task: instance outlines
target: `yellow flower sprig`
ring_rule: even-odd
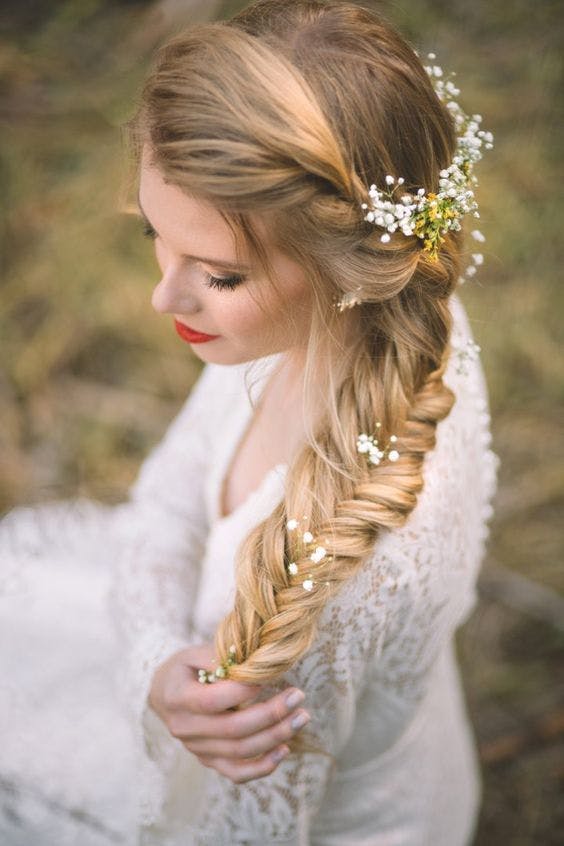
[[[445,241],[444,235],[450,230],[461,230],[461,218],[469,212],[476,217],[480,217],[473,189],[478,183],[473,171],[474,164],[482,158],[483,150],[493,148],[493,133],[480,129],[481,115],[467,116],[455,99],[460,92],[451,80],[443,80],[443,70],[436,65],[424,67],[433,83],[436,93],[445,104],[453,118],[457,135],[457,148],[451,164],[439,173],[439,191],[427,193],[424,188],[417,189],[416,193],[405,192],[399,197],[395,197],[396,191],[406,182],[403,177],[396,178],[390,174],[385,176],[386,187],[380,190],[374,183],[369,188],[370,204],[362,202],[361,206],[366,212],[364,219],[384,229],[384,233],[380,237],[381,243],[389,243],[394,232],[400,232],[406,236],[415,236],[423,241],[423,250],[428,254],[431,261],[437,261],[440,247]],[[473,275],[476,265],[482,263],[480,254],[468,276]],[[482,234],[477,231],[476,240],[484,240]],[[434,61],[436,54],[430,53],[428,57]]]

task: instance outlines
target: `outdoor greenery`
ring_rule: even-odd
[[[0,511],[19,504],[82,495],[113,503],[123,498],[141,463],[185,398],[200,371],[200,362],[171,330],[171,322],[152,312],[149,295],[158,275],[149,240],[143,238],[139,219],[123,211],[132,198],[121,128],[130,113],[153,47],[176,27],[214,9],[224,17],[246,4],[238,2],[110,2],[106,0],[4,3],[0,16],[0,339]],[[564,827],[564,615],[555,620],[564,604],[562,509],[564,504],[564,414],[562,243],[563,54],[561,49],[564,21],[559,0],[448,0],[405,0],[377,4],[422,53],[433,50],[445,71],[456,70],[464,110],[483,114],[483,127],[494,132],[495,146],[477,166],[485,264],[460,290],[478,343],[490,390],[494,448],[501,458],[500,485],[478,607],[456,637],[469,707],[479,743],[484,777],[484,802],[476,844],[522,846],[560,844]],[[528,579],[545,587],[544,600],[526,612],[531,585]]]

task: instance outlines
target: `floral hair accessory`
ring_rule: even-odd
[[[415,194],[408,192],[395,196],[405,181],[404,177],[385,176],[386,188],[379,188],[373,184],[369,190],[371,205],[362,202],[361,206],[366,212],[364,219],[384,229],[380,239],[383,244],[391,241],[391,235],[398,231],[407,236],[414,235],[423,241],[423,248],[433,262],[437,260],[440,246],[445,240],[444,236],[448,231],[461,229],[460,218],[468,212],[479,218],[478,208],[473,189],[478,183],[473,171],[474,164],[482,158],[482,151],[493,147],[493,134],[480,129],[481,115],[468,116],[454,99],[460,92],[451,79],[444,81],[442,69],[436,65],[424,67],[433,82],[435,91],[453,116],[457,135],[457,149],[451,164],[440,172],[439,193],[426,193],[425,188],[418,188]],[[474,275],[476,266],[482,263],[482,256],[475,253],[469,275]],[[473,235],[478,241],[486,240],[477,230]],[[436,58],[434,53],[429,53],[428,58],[432,60]]]
[[[341,312],[346,309],[351,308],[361,303],[362,299],[359,295],[362,291],[362,287],[358,286],[355,290],[355,292],[347,292],[339,298],[334,297],[333,303]]]
[[[307,554],[312,562],[317,563],[326,557],[331,557],[325,548],[316,542],[313,535],[310,531],[306,530],[301,533],[301,538],[298,542],[299,558]],[[309,592],[316,583],[311,572],[308,572],[305,579],[302,580],[302,587]],[[296,562],[291,562],[287,565],[286,570],[289,576],[294,576],[298,575],[299,569]],[[292,518],[287,521],[286,527],[290,531],[296,531],[299,527],[300,520]],[[331,583],[325,582],[326,587]],[[303,519],[307,519],[305,514]]]
[[[229,657],[223,662],[213,671],[208,671],[204,669],[198,669],[198,681],[201,683],[211,683],[215,682],[219,679],[227,677],[228,673],[229,667],[236,663],[235,657],[236,653],[236,648],[235,644],[231,644],[229,651]]]
[[[397,461],[401,455],[393,445],[397,442],[397,435],[391,435],[388,443],[386,447],[382,449],[379,444],[378,437],[368,435],[363,433],[358,436],[357,443],[357,451],[360,453],[368,453],[370,462],[376,465],[380,464],[383,460],[387,459],[393,462]],[[381,423],[377,421],[376,426],[377,430],[381,428]]]

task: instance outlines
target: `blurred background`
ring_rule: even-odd
[[[0,514],[17,505],[78,496],[92,497],[110,504],[122,500],[142,461],[188,394],[200,370],[200,362],[150,306],[150,293],[158,277],[151,247],[138,219],[122,212],[128,165],[120,127],[129,116],[154,47],[188,22],[227,17],[247,3],[188,0],[109,2],[105,0],[2,0],[0,16]],[[501,458],[500,482],[487,559],[480,578],[478,607],[457,635],[457,646],[483,770],[485,794],[475,846],[564,844],[564,542],[563,331],[562,240],[563,56],[564,14],[560,0],[406,0],[373,4],[395,22],[422,55],[432,50],[445,71],[456,70],[464,110],[483,114],[483,127],[494,132],[495,146],[478,166],[481,229],[486,235],[484,267],[458,290],[468,311],[490,388],[494,449]]]

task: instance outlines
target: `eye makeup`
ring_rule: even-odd
[[[224,277],[218,276],[205,272],[204,275],[206,279],[205,284],[209,287],[221,290],[232,290],[237,287],[245,281],[245,276],[238,274],[234,274]],[[142,214],[143,232],[145,236],[155,240],[158,234],[146,218]]]

